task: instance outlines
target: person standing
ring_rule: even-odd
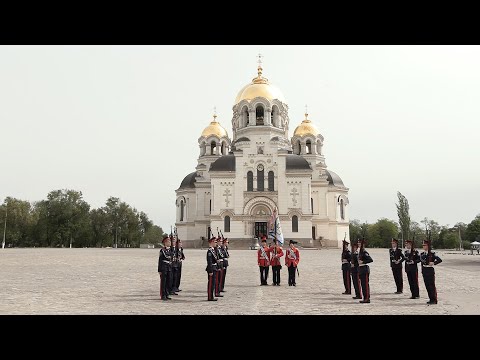
[[[365,249],[365,238],[361,238],[359,246],[359,252],[358,259],[359,267],[358,271],[360,279],[361,285],[361,289],[363,296],[363,300],[358,301],[361,303],[370,303],[370,297],[369,276],[370,270],[368,264],[369,263],[373,262],[373,260],[369,254]]]
[[[282,267],[281,265],[280,258],[284,255],[282,247],[278,245],[277,239],[274,236],[272,248],[270,248],[271,260],[273,279],[273,285],[281,286],[280,285],[280,271]]]
[[[216,239],[214,247],[217,257],[217,269],[215,283],[215,297],[224,297],[220,293],[222,280],[223,276],[223,254],[220,248],[222,244],[222,240],[220,236],[216,238]]]
[[[178,295],[176,287],[177,282],[178,278],[179,267],[178,254],[177,240],[175,236],[171,235],[170,234],[171,243],[171,247],[170,249],[172,261],[171,281],[170,290],[169,289],[170,294],[174,295]]]
[[[182,291],[180,288],[181,277],[182,271],[182,264],[184,259],[185,261],[184,251],[182,245],[181,239],[177,239],[177,259],[178,265],[176,282],[175,291],[178,292]]]
[[[300,258],[298,249],[293,245],[298,243],[296,242],[298,241],[290,240],[289,244],[289,248],[286,249],[285,264],[288,269],[289,277],[288,282],[289,286],[296,286],[295,273],[297,269]]]
[[[160,249],[158,263],[158,270],[160,277],[160,296],[161,300],[172,300],[169,296],[170,282],[171,278],[170,273],[171,275],[171,255],[170,248],[171,242],[169,237],[167,235],[162,241],[164,247]]]
[[[414,243],[413,240],[407,240],[406,245],[407,249],[405,251],[405,270],[409,284],[411,295],[410,299],[414,299],[419,298],[418,270],[418,266],[417,265],[420,261],[420,256],[418,252],[414,247]]]
[[[343,279],[345,290],[346,291],[341,294],[351,294],[351,279],[350,275],[351,267],[351,253],[348,248],[349,243],[345,240],[343,240],[343,248],[341,256],[342,267]]]
[[[351,247],[351,277],[355,292],[355,297],[354,295],[353,299],[362,299],[362,295],[361,291],[360,282],[358,271],[359,266],[358,259],[358,243],[354,242],[352,242]]]
[[[403,276],[402,272],[403,268],[402,263],[405,258],[403,254],[401,249],[398,248],[398,240],[393,238],[392,237],[391,244],[391,249],[389,250],[390,258],[390,264],[397,290],[394,294],[399,294],[403,293]]]
[[[257,252],[257,262],[259,267],[261,284],[259,285],[268,285],[267,281],[270,263],[270,251],[268,247],[267,246],[266,237],[263,236],[261,239],[261,244],[260,248]]]
[[[209,246],[206,256],[207,264],[206,269],[208,276],[208,283],[207,287],[208,301],[216,301],[219,299],[214,298],[214,291],[216,279],[217,265],[217,257],[215,247],[216,238],[213,237],[208,240]]]
[[[225,284],[225,280],[228,266],[229,266],[228,257],[229,259],[228,244],[228,238],[223,238],[222,251],[224,256],[223,263],[224,268],[223,269],[223,273],[221,287],[221,292],[225,292],[224,288]]]
[[[442,262],[442,261],[435,253],[431,251],[431,241],[426,239],[423,243],[423,251],[420,256],[421,263],[422,269],[422,274],[426,288],[429,298],[427,304],[431,305],[433,304],[437,304],[438,300],[437,297],[437,293],[435,283],[435,273],[434,266]]]

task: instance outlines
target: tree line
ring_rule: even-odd
[[[141,243],[159,243],[164,235],[162,228],[154,224],[143,211],[139,211],[116,197],[109,197],[104,206],[93,210],[84,199],[81,191],[63,189],[51,191],[45,200],[33,202],[7,197],[0,207],[1,230],[2,242],[5,229],[6,247],[131,247],[139,247]]]
[[[369,247],[390,247],[392,237],[400,240],[415,239],[415,243],[418,248],[426,237],[426,229],[431,231],[432,248],[455,249],[459,249],[461,245],[463,249],[470,249],[470,243],[474,241],[480,241],[480,213],[468,224],[459,222],[452,226],[446,225],[441,225],[437,222],[426,217],[419,223],[410,219],[408,200],[399,192],[397,192],[399,202],[396,204],[398,217],[398,222],[383,217],[373,224],[363,223],[356,219],[350,221],[350,238],[352,242],[363,236],[366,238]]]

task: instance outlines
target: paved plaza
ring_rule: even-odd
[[[0,249],[0,314],[270,314],[273,308],[280,314],[480,314],[480,256],[438,251],[444,262],[436,267],[436,279],[439,304],[430,306],[425,304],[428,299],[421,274],[419,274],[421,299],[409,299],[408,282],[404,273],[404,293],[399,295],[393,294],[396,290],[389,265],[388,249],[368,249],[374,261],[370,266],[371,304],[360,304],[347,295],[342,295],[343,287],[340,259],[341,249],[300,250],[299,276],[296,287],[289,287],[287,283],[287,270],[284,265],[281,271],[281,286],[259,286],[260,281],[255,250],[231,250],[224,297],[215,302],[207,302],[206,250],[186,249],[181,284],[182,291],[169,302],[159,300],[159,276],[157,272],[158,249],[32,249]],[[271,268],[268,283],[272,283]]]

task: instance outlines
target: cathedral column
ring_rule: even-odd
[[[264,120],[265,125],[271,125],[272,122],[271,117],[271,109],[266,109],[264,113],[265,115],[265,122]]]
[[[314,142],[311,144],[311,148],[312,154],[315,154],[316,156],[317,152],[317,144],[318,143]]]
[[[249,125],[251,126],[255,126],[256,124],[256,112],[257,111],[253,110],[249,112]]]
[[[302,155],[306,154],[306,145],[303,141],[301,144],[301,149],[300,154]]]

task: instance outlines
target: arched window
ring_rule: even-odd
[[[209,203],[209,211],[211,214],[212,210],[212,200],[210,200]]]
[[[180,205],[180,221],[184,221],[184,204],[183,200],[181,200]]]
[[[248,171],[247,174],[247,191],[253,191],[253,173],[252,171]]]
[[[230,218],[229,216],[225,216],[224,221],[224,231],[226,232],[230,232]]]
[[[214,140],[211,144],[211,155],[215,155],[216,153],[216,143]]]
[[[306,143],[306,154],[312,154],[312,145],[310,140],[307,140]]]
[[[298,232],[298,218],[295,214],[292,218],[292,232]]]
[[[268,191],[274,191],[274,173],[273,171],[269,171],[268,174]]]
[[[264,191],[264,171],[263,166],[259,166],[257,169],[257,191]]]
[[[264,125],[264,110],[263,106],[260,105],[256,107],[256,124],[259,125]]]
[[[312,215],[314,211],[313,210],[313,198],[311,198],[311,209]]]
[[[340,211],[341,219],[344,220],[345,220],[344,205],[344,201],[342,198],[340,201]]]

